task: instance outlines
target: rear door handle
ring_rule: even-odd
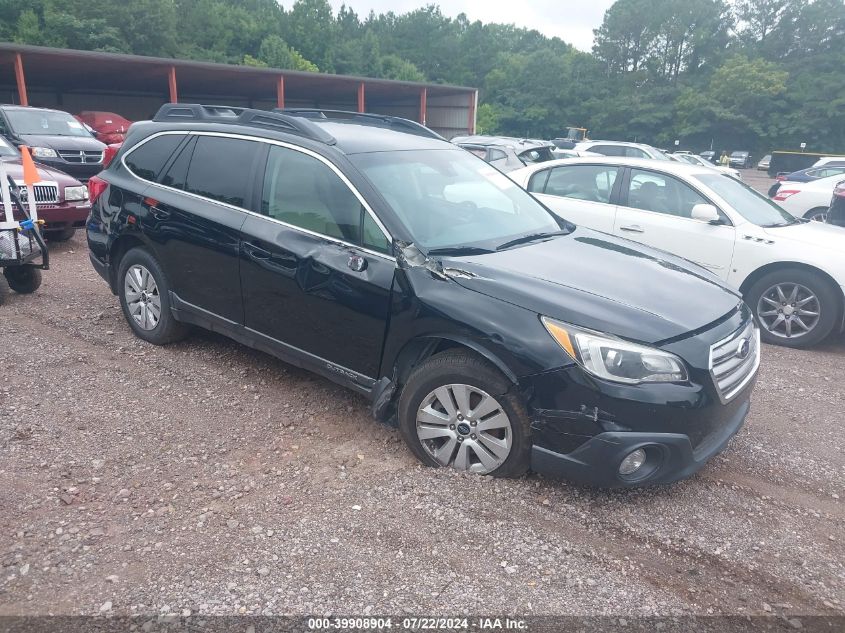
[[[247,256],[254,260],[259,261],[268,259],[272,256],[270,252],[255,245],[250,243],[243,243],[243,249]]]
[[[621,226],[619,230],[633,233],[637,233],[641,234],[646,231],[638,225],[631,225],[629,226]]]

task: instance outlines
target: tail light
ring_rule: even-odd
[[[834,195],[845,198],[845,181],[842,181],[837,184],[834,190]]]
[[[786,179],[786,174],[779,174],[776,176],[776,180],[779,181],[785,181]]]
[[[773,200],[778,201],[783,201],[792,196],[801,192],[798,190],[793,190],[789,189],[783,190],[784,189],[779,189],[773,198]]]
[[[122,144],[123,143],[115,143],[107,145],[104,151],[103,160],[103,169],[107,168],[118,152]]]
[[[100,196],[104,193],[108,186],[108,182],[96,176],[94,176],[89,179],[87,184],[90,203],[93,205]]]

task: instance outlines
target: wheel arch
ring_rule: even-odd
[[[147,245],[145,241],[135,232],[121,234],[109,248],[109,284],[113,294],[117,294],[117,278],[120,262],[125,254],[133,248]]]
[[[480,343],[468,337],[454,334],[427,334],[412,339],[405,344],[395,358],[393,367],[396,385],[402,385],[416,366],[435,354],[450,349],[466,349],[482,357],[496,367],[512,384],[518,384],[518,378],[511,368],[496,354]]]

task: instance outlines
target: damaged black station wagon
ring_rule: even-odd
[[[704,270],[677,257],[558,220],[540,203],[487,163],[413,122],[385,116],[308,110],[270,112],[214,106],[168,104],[150,122],[135,123],[117,157],[90,185],[93,208],[87,227],[91,261],[118,297],[129,325],[140,338],[158,345],[177,341],[193,325],[209,329],[313,371],[369,397],[375,418],[397,426],[412,452],[426,464],[501,476],[515,476],[529,469],[607,488],[668,482],[689,476],[726,445],[746,418],[760,355],[758,331],[741,297]]]

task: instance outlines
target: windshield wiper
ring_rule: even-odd
[[[489,254],[495,252],[492,250],[478,247],[466,246],[454,246],[452,247],[445,247],[432,249],[427,252],[427,255],[438,255],[453,256]]]
[[[498,251],[517,245],[541,239],[567,234],[567,231],[555,231],[553,232],[544,232],[531,234],[514,239],[500,245],[495,249]]]

